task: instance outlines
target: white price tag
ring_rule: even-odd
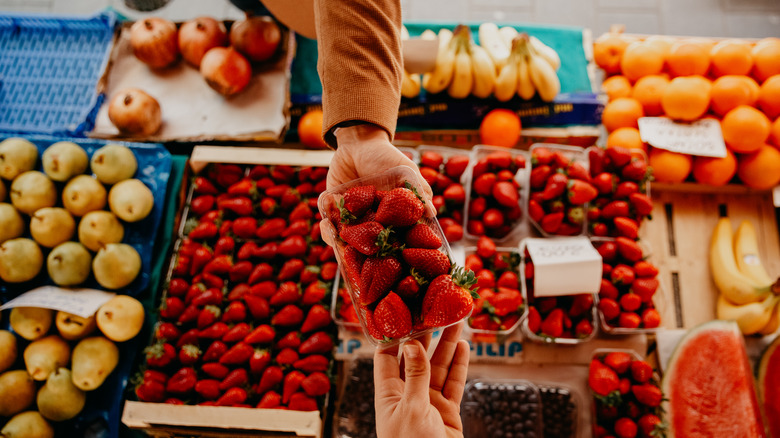
[[[641,117],[638,122],[641,139],[654,147],[680,153],[692,155],[712,157],[725,157],[727,153],[719,121],[714,119],[704,119],[689,123],[679,123],[663,117]]]
[[[16,307],[31,307],[46,308],[71,313],[86,318],[96,313],[99,308],[116,295],[113,293],[91,289],[82,288],[72,289],[65,289],[54,286],[42,286],[23,294],[9,301],[0,308],[0,310],[4,310]]]
[[[597,293],[600,288],[602,273],[602,258],[586,236],[579,237],[547,238],[528,238],[524,240],[525,246],[529,253],[534,265],[534,293],[535,297],[548,296],[556,296],[586,293]]]

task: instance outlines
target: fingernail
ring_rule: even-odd
[[[405,345],[404,348],[404,355],[410,359],[414,359],[417,358],[418,354],[419,353],[417,348],[416,348],[412,345]]]

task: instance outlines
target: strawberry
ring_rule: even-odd
[[[499,181],[494,184],[491,191],[493,198],[501,205],[507,207],[513,207],[519,204],[519,196],[517,188],[510,182],[506,181]]]
[[[215,340],[208,347],[203,355],[202,359],[204,362],[208,362],[219,361],[224,354],[229,350],[226,344],[220,340]]]
[[[158,403],[163,401],[165,397],[165,384],[157,381],[151,381],[145,380],[135,388],[135,393],[139,401],[145,402]]]
[[[405,262],[409,264],[411,268],[427,279],[432,279],[442,275],[446,274],[450,271],[451,261],[447,255],[440,251],[432,249],[410,248],[402,250],[402,256]]]
[[[316,304],[310,308],[306,317],[301,327],[301,333],[307,333],[328,326],[332,321],[329,311],[321,304]]]
[[[478,272],[477,277],[477,285],[479,289],[486,288],[491,288],[495,287],[495,275],[491,269],[484,268]]]
[[[376,301],[396,283],[401,275],[402,268],[400,263],[396,257],[389,256],[383,257],[373,257],[366,260],[361,271],[358,294],[360,304],[364,305],[368,305]],[[433,250],[425,250],[428,251],[439,251]]]
[[[192,298],[191,304],[199,307],[206,306],[217,306],[222,304],[223,299],[223,295],[220,289],[212,288],[202,290],[197,283],[193,288],[199,291],[198,295]]]
[[[314,411],[318,410],[318,406],[316,400],[312,398],[301,392],[297,392],[292,395],[288,404],[288,409],[292,410],[301,411]]]
[[[269,350],[261,349],[255,349],[252,355],[249,360],[249,369],[251,373],[257,375],[263,372],[270,363],[272,359]]]
[[[455,242],[460,241],[463,237],[464,232],[463,227],[459,224],[451,224],[444,228],[444,235],[448,242]]]
[[[472,311],[474,299],[479,297],[472,289],[476,281],[473,271],[464,271],[460,268],[455,268],[451,275],[445,274],[436,277],[429,286],[422,304],[422,321],[426,327],[442,327],[458,321],[464,318]]]
[[[444,200],[454,205],[462,205],[465,201],[465,190],[462,185],[457,183],[453,183],[444,190],[443,195]]]
[[[232,230],[233,234],[237,237],[246,239],[254,237],[257,227],[257,222],[255,218],[251,217],[240,217],[232,222]]]
[[[376,212],[376,221],[385,226],[410,226],[416,223],[423,215],[425,208],[422,201],[418,196],[416,190],[412,190],[413,186],[407,182],[404,187],[399,187],[392,190],[384,196],[380,202]]]
[[[492,297],[488,301],[493,307],[493,313],[498,316],[505,316],[515,312],[522,307],[523,301],[522,296],[518,290],[500,287],[499,292]]]
[[[444,173],[449,177],[456,180],[460,178],[460,177],[468,166],[469,161],[469,157],[466,155],[454,155],[449,157],[444,165]]]
[[[647,362],[640,360],[633,360],[630,365],[632,378],[639,383],[645,383],[649,381],[652,377],[653,373],[653,369]]]
[[[161,322],[156,326],[155,333],[155,339],[162,342],[175,342],[181,335],[181,331],[173,324],[169,322]]]
[[[203,329],[213,324],[214,322],[218,321],[221,315],[221,311],[220,308],[214,305],[206,305],[199,313],[197,319],[197,325],[198,329]]]
[[[223,274],[228,274],[233,264],[232,258],[227,255],[220,255],[212,258],[203,268],[203,273],[208,273],[220,275]]]
[[[247,260],[243,260],[233,265],[229,272],[229,280],[234,283],[241,283],[247,280],[253,269],[253,264]]]
[[[258,238],[263,239],[273,239],[278,238],[281,234],[287,227],[287,220],[280,218],[272,218],[267,220],[257,227],[255,234]]]
[[[640,385],[633,385],[631,390],[634,395],[641,404],[651,407],[655,407],[659,406],[663,398],[663,394],[659,388],[649,383],[645,383]]]
[[[607,219],[613,219],[617,217],[628,217],[630,212],[629,211],[629,205],[626,201],[611,201],[603,207],[601,213],[602,218]]]
[[[622,310],[629,312],[633,312],[639,309],[642,303],[642,300],[640,296],[634,293],[629,292],[629,293],[622,295],[619,299],[619,303]]]
[[[244,342],[251,345],[258,344],[266,344],[271,343],[274,339],[276,334],[274,328],[267,324],[263,324],[258,326],[244,337]]]
[[[433,151],[425,151],[421,153],[420,160],[420,165],[428,167],[433,169],[438,170],[441,165],[444,161],[444,159],[441,154]]]
[[[566,219],[569,223],[577,226],[576,228],[579,233],[581,226],[585,219],[586,214],[584,208],[581,206],[575,206],[573,207],[569,207],[566,211]],[[561,232],[560,231],[560,226],[558,232],[561,234],[566,234]]]
[[[193,189],[194,193],[199,194],[207,194],[214,195],[218,193],[217,189],[211,181],[205,177],[201,176],[197,176],[193,181]]]
[[[648,168],[647,164],[644,160],[638,159],[634,159],[621,169],[621,175],[624,179],[638,182],[642,182],[647,178],[648,174]]]
[[[613,320],[613,319],[618,317],[620,313],[620,308],[618,303],[613,299],[605,298],[601,298],[598,304],[598,308],[602,313],[604,317],[607,321]]]
[[[373,314],[373,319],[377,329],[385,336],[389,338],[400,338],[408,334],[412,329],[412,319],[410,310],[403,301],[397,294],[390,292],[386,297],[382,299],[376,307]]]
[[[282,266],[277,276],[277,280],[282,281],[292,280],[298,278],[305,267],[304,262],[300,259],[295,258],[286,261]]]
[[[323,331],[315,333],[302,342],[298,350],[300,354],[323,354],[330,353],[333,348],[333,341],[329,335]]]
[[[534,306],[530,306],[529,309],[528,320],[527,318],[528,323],[528,327],[530,331],[534,333],[538,333],[541,329],[541,324],[542,322],[541,317],[538,311]]]
[[[288,304],[277,312],[274,315],[271,320],[271,324],[275,326],[283,326],[287,327],[297,325],[303,321],[304,315],[302,310],[294,304]]]
[[[212,195],[199,195],[201,196],[194,197],[190,203],[190,209],[196,216],[201,216],[209,211],[214,207],[215,203],[215,197]]]
[[[376,194],[376,188],[372,185],[358,186],[348,189],[345,193],[340,207],[342,208],[341,215],[342,221],[347,222],[354,219],[362,217],[373,205]]]
[[[314,397],[327,394],[330,390],[331,384],[330,379],[323,372],[313,372],[301,382],[301,386],[307,395]]]
[[[608,366],[614,370],[617,374],[622,374],[628,371],[632,361],[633,360],[631,355],[627,353],[623,352],[609,352],[604,358],[604,364]]]
[[[235,388],[228,389],[216,402],[216,406],[235,406],[243,403],[247,400],[248,395],[246,390],[242,388]]]
[[[305,372],[326,371],[330,364],[330,360],[326,357],[322,355],[314,354],[316,355],[310,355],[293,363],[294,368]]]
[[[663,436],[661,432],[663,431],[664,427],[660,418],[654,414],[648,413],[639,418],[637,424],[642,433],[642,437]]]
[[[305,256],[308,245],[303,237],[294,235],[284,239],[278,246],[278,254],[284,256],[282,257],[291,258],[296,257],[301,258]]]
[[[244,296],[251,293],[251,289],[249,285],[245,283],[237,283],[230,291],[227,297],[227,301],[235,301],[243,299]]]
[[[283,238],[293,234],[304,235],[308,234],[309,228],[309,221],[315,216],[311,208],[306,202],[299,202],[289,214],[288,218],[291,223],[289,227],[282,234]]]
[[[219,391],[226,391],[231,388],[240,387],[246,384],[249,380],[248,371],[244,368],[237,368],[229,372],[229,373],[219,384]]]
[[[615,217],[614,220],[614,224],[616,228],[618,236],[622,236],[630,239],[635,240],[638,238],[638,226],[637,222],[632,219],[624,217]]]
[[[299,360],[299,356],[295,349],[289,348],[284,348],[276,354],[275,360],[278,365],[282,366],[286,366],[291,365],[298,360]]]
[[[484,259],[488,259],[493,256],[496,252],[496,245],[493,240],[486,236],[481,236],[478,240],[476,247],[476,253]]]
[[[179,351],[178,357],[181,364],[187,366],[192,365],[197,362],[201,354],[201,350],[195,345],[187,344],[182,347]]]
[[[321,302],[328,293],[328,289],[326,288],[326,284],[320,281],[316,281],[309,284],[304,291],[301,300],[301,304],[305,305],[312,305]]]
[[[275,347],[280,348],[299,348],[301,341],[301,337],[300,332],[292,331],[283,336],[281,339],[279,339],[275,345]]]
[[[250,170],[248,177],[251,179],[256,181],[269,175],[269,170],[267,166],[263,165],[254,165]]]
[[[544,216],[541,221],[540,225],[543,231],[549,234],[553,234],[557,232],[561,225],[563,221],[564,217],[564,212],[560,211],[562,212],[551,213]]]
[[[632,157],[629,149],[622,147],[614,146],[606,149],[606,156],[611,161],[613,166],[617,168],[621,168],[626,165],[630,162]]]
[[[475,178],[472,187],[473,192],[480,196],[484,196],[486,197],[492,195],[493,187],[497,180],[497,175],[493,173],[486,173]]]
[[[606,152],[604,148],[598,147],[592,147],[588,149],[588,154],[589,168],[591,175],[596,175],[604,171],[604,164],[606,157]]]
[[[283,379],[283,372],[281,367],[275,365],[271,365],[266,368],[263,372],[259,382],[255,388],[255,393],[261,394],[276,387]]]
[[[237,324],[228,330],[221,339],[226,343],[232,343],[244,340],[251,331],[249,324],[242,322]]]
[[[659,286],[659,281],[655,278],[644,278],[640,277],[635,279],[631,284],[631,290],[638,295],[643,303],[650,303],[655,293]],[[634,270],[636,271],[636,264]],[[637,271],[637,277],[639,274]]]
[[[641,324],[641,319],[639,315],[633,312],[621,312],[619,316],[618,322],[618,326],[624,328],[628,328],[633,329],[638,328]]]
[[[503,212],[497,208],[490,208],[485,211],[483,218],[483,222],[485,227],[490,228],[497,228],[502,226],[505,222],[505,216]]]
[[[630,266],[623,264],[619,264],[613,268],[610,274],[610,278],[615,285],[628,285],[632,284],[635,278],[635,274],[633,270]]]
[[[369,335],[375,339],[382,340],[386,340],[385,337],[376,325],[374,321],[373,312],[368,309],[364,309],[365,315],[365,327],[366,331]],[[353,310],[356,307],[352,306]]]
[[[197,372],[192,368],[186,367],[180,369],[170,377],[166,385],[166,392],[181,395],[185,395],[193,390],[197,382]]]
[[[635,422],[629,418],[624,417],[617,420],[614,427],[615,433],[618,438],[634,438],[637,434],[638,430],[637,426]]]
[[[219,381],[212,379],[204,379],[198,381],[195,385],[194,389],[201,397],[207,400],[215,400],[219,398],[222,393],[219,387],[220,386]]]
[[[570,204],[581,205],[591,201],[591,200],[595,199],[598,194],[598,190],[594,186],[587,182],[575,179],[569,181],[567,184],[567,198]]]
[[[300,389],[301,383],[307,376],[300,371],[294,370],[287,373],[288,374],[284,377],[283,386],[283,395],[282,400],[286,405],[289,401],[291,396]]]
[[[617,185],[617,178],[613,173],[603,172],[598,174],[591,180],[594,187],[595,187],[599,194],[604,195],[610,195],[616,191]]]
[[[177,355],[176,350],[170,343],[158,343],[144,349],[146,360],[148,367],[159,368],[164,368],[170,364]]]
[[[630,203],[637,215],[642,216],[647,216],[651,214],[653,207],[650,197],[645,194],[641,193],[632,193],[629,197]]]
[[[528,211],[529,217],[537,223],[541,221],[545,214],[545,212],[542,206],[537,200],[531,199],[528,203]]]
[[[469,203],[468,212],[469,218],[476,219],[481,218],[487,208],[487,200],[484,198],[477,198],[475,199],[471,199]]]
[[[370,221],[354,225],[347,225],[343,226],[339,235],[347,244],[353,247],[363,254],[368,255],[376,254],[381,248],[383,242],[386,242],[391,230],[385,228],[378,222],[374,221]]]
[[[409,275],[400,280],[396,288],[396,293],[401,297],[406,299],[410,299],[416,297],[420,290],[420,283],[416,277],[412,275]]]
[[[323,264],[321,268],[320,276],[322,280],[328,282],[332,281],[335,277],[336,273],[338,269],[338,263],[330,261]]]
[[[563,326],[564,322],[564,317],[565,315],[563,310],[559,308],[555,308],[543,319],[541,326],[541,333],[543,336],[547,336],[555,338],[562,336],[564,328]]]
[[[659,312],[653,308],[648,308],[643,311],[641,315],[641,325],[645,328],[656,328],[660,325],[661,319]]]
[[[301,290],[297,283],[290,281],[283,282],[268,302],[273,306],[283,305],[297,303],[301,296]]]
[[[592,323],[587,319],[581,319],[576,325],[574,330],[575,334],[578,338],[586,338],[592,334],[594,329]]]
[[[318,280],[321,272],[321,268],[319,266],[309,265],[302,270],[300,274],[299,281],[302,286],[310,284]]]
[[[247,343],[243,342],[239,342],[232,347],[219,358],[219,362],[224,365],[239,365],[244,363],[252,356],[254,349]]]
[[[229,373],[230,369],[223,365],[216,362],[209,363],[204,363],[200,365],[200,369],[207,375],[212,378],[220,380],[224,378]]]
[[[478,254],[468,254],[465,259],[465,263],[464,264],[465,268],[472,271],[477,272],[483,268],[484,264],[482,260]],[[478,243],[479,246],[479,240]],[[480,240],[481,242],[481,237]]]
[[[655,266],[650,263],[646,261],[639,261],[634,264],[633,268],[636,273],[637,277],[642,278],[652,278],[657,276],[659,271]]]
[[[239,216],[250,216],[253,212],[253,207],[251,199],[244,196],[219,200],[218,199],[217,205],[220,210],[227,210]]]
[[[277,392],[273,391],[267,391],[258,403],[256,407],[258,409],[271,409],[278,408],[281,404],[281,396]]]
[[[218,233],[218,228],[216,224],[212,222],[200,222],[189,232],[188,236],[192,239],[204,240],[214,238]]]
[[[250,288],[249,295],[251,295],[262,298],[269,299],[275,294],[277,290],[277,286],[275,282],[271,280],[267,280],[261,282],[254,285]]]
[[[542,189],[545,185],[547,180],[552,173],[552,168],[547,165],[533,166],[535,167],[531,170],[530,177],[530,181],[529,181],[531,189]]]
[[[222,321],[226,323],[233,323],[240,322],[245,320],[247,315],[247,309],[245,304],[241,301],[232,301],[227,307],[224,312],[222,316]]]
[[[406,234],[404,241],[407,248],[415,248],[438,249],[443,244],[440,238],[431,227],[424,223],[418,223],[411,228]]]
[[[244,295],[242,298],[244,301],[249,312],[253,319],[260,319],[267,318],[270,313],[270,306],[268,302],[265,298],[260,297],[249,294]]]
[[[592,391],[601,396],[607,396],[619,389],[619,379],[615,371],[610,368],[597,359],[593,359],[590,364],[588,382]]]
[[[568,177],[562,173],[553,173],[547,180],[541,196],[542,200],[552,200],[558,198],[566,192],[568,181]]]
[[[200,337],[199,334],[199,329],[194,328],[183,333],[179,339],[176,344],[176,348],[179,349],[188,344],[198,345]]]
[[[583,315],[591,311],[594,301],[593,295],[589,294],[578,294],[573,296],[572,304],[568,311],[568,316],[573,317],[578,317]]]

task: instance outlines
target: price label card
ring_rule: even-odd
[[[602,273],[602,258],[586,236],[579,237],[545,238],[528,238],[524,240],[525,247],[529,253],[534,265],[534,293],[535,297],[550,296],[556,296],[586,293],[597,293],[600,288]]]
[[[679,123],[663,117],[643,117],[638,120],[641,139],[654,147],[680,153],[692,155],[712,157],[725,157],[727,153],[719,121],[714,119],[704,119],[689,123]]]
[[[0,308],[0,310],[4,310],[16,307],[31,307],[46,308],[66,312],[77,315],[84,318],[94,315],[99,308],[116,295],[113,293],[91,289],[82,288],[74,289],[65,289],[54,286],[43,286],[27,292],[9,301]]]

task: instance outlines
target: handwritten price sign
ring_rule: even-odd
[[[536,297],[547,296],[556,296],[586,293],[597,293],[600,288],[602,273],[602,258],[587,237],[566,237],[562,238],[528,238],[524,240],[524,244],[529,253],[534,265],[534,293]]]
[[[684,154],[711,157],[725,157],[727,153],[719,121],[714,119],[704,119],[689,123],[679,123],[663,117],[643,117],[638,120],[641,139],[654,147]]]
[[[15,307],[31,307],[46,308],[71,313],[86,318],[92,315],[104,304],[116,295],[116,294],[92,289],[65,289],[53,286],[42,286],[21,295],[9,301],[4,305],[0,309],[3,310]]]

